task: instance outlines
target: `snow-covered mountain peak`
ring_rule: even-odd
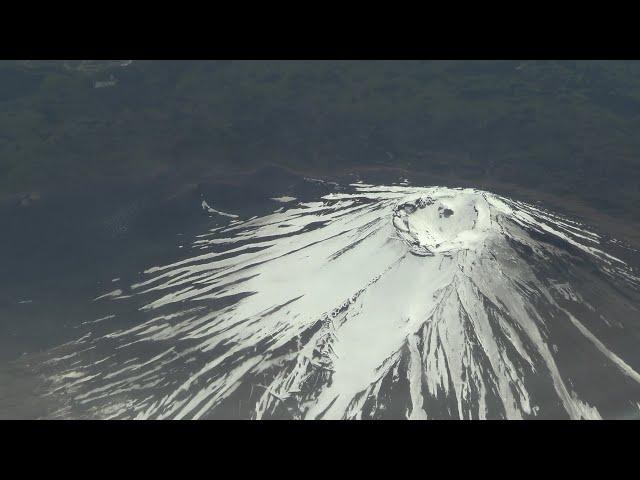
[[[191,257],[149,269],[130,288],[138,309],[132,326],[111,331],[104,321],[86,336],[56,352],[49,365],[52,390],[67,399],[67,415],[127,418],[493,418],[551,417],[596,418],[624,409],[637,412],[640,399],[639,313],[640,280],[632,266],[618,256],[613,244],[579,222],[526,203],[474,189],[369,185],[358,183],[308,201],[290,202],[270,214],[232,220],[194,238]],[[626,392],[618,398],[602,397],[606,390]]]
[[[498,213],[491,203],[499,200],[483,192],[469,189],[463,190],[444,188],[434,188],[429,194],[416,196],[396,206],[393,215],[393,223],[400,237],[406,240],[411,247],[413,253],[420,255],[430,255],[461,250],[475,249],[482,245],[483,241],[499,230],[495,217]]]

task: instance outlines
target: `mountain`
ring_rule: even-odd
[[[297,419],[426,418],[636,418],[640,412],[640,336],[638,251],[588,226],[539,206],[476,189],[364,184],[332,184],[308,178],[305,182],[316,190],[306,198],[284,195],[272,197],[269,211],[253,215],[203,199],[202,209],[218,221],[215,227],[193,237],[187,258],[147,269],[136,282],[115,288],[94,300],[105,304],[105,316],[92,322],[85,335],[48,353],[47,360],[34,367],[46,380],[46,393],[61,403],[53,417],[98,418],[292,418]],[[137,319],[115,327],[112,321],[129,301]]]

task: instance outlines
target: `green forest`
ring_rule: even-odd
[[[640,204],[640,62],[612,61],[140,61],[130,62],[5,61],[0,63],[0,197],[35,191],[50,191],[109,180],[146,179],[163,172],[196,179],[197,175],[249,170],[268,163],[320,174],[366,167],[389,166],[465,179],[503,182],[558,195],[569,195],[623,218],[638,218]]]

